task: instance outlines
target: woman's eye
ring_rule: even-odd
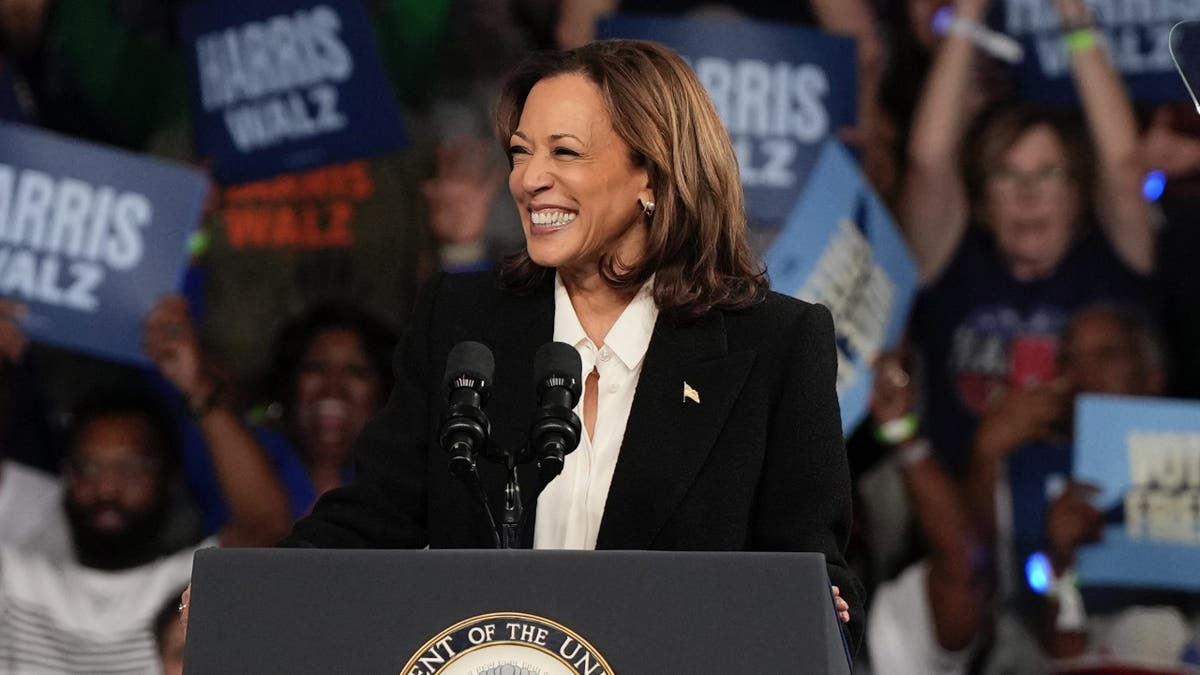
[[[560,156],[569,156],[574,157],[579,156],[579,153],[571,149],[567,148],[555,148],[554,154]]]
[[[525,146],[513,145],[508,150],[508,155],[511,157],[518,155],[529,154],[528,150]]]

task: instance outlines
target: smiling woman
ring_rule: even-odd
[[[610,255],[615,270],[631,269],[639,264],[646,245],[647,228],[640,221],[647,204],[654,202],[646,166],[635,166],[631,150],[614,131],[597,86],[580,74],[566,74],[542,80],[530,91],[519,129],[512,131],[510,189],[520,211],[530,259],[544,268],[558,268],[560,274],[581,275],[597,274],[602,253]]]
[[[448,399],[443,371],[454,346],[467,340],[483,344],[496,356],[488,406],[491,445],[508,450],[525,447],[537,407],[529,380],[539,348],[549,341],[564,342],[577,352],[586,379],[574,412],[584,423],[578,446],[526,512],[535,514],[520,544],[543,549],[814,551],[824,553],[830,578],[842,594],[834,604],[857,645],[863,613],[861,588],[842,557],[849,530],[849,475],[837,403],[832,319],[827,309],[768,291],[764,273],[747,243],[743,196],[734,151],[717,112],[687,64],[670,49],[642,40],[594,42],[573,51],[536,53],[508,80],[498,107],[498,132],[511,157],[510,189],[523,224],[527,248],[507,261],[501,272],[436,276],[427,286],[395,363],[396,385],[383,411],[363,430],[355,450],[357,472],[351,484],[327,493],[285,542],[292,546],[477,548],[490,546],[496,535],[470,489],[452,477],[436,433]],[[487,495],[504,494],[504,468],[480,462],[479,478]]]
[[[583,213],[585,234],[570,234],[559,239],[578,239],[576,254],[596,258],[598,244],[609,241],[621,247],[599,251],[597,272],[610,287],[635,290],[654,274],[653,295],[660,308],[696,315],[713,308],[733,309],[753,304],[765,286],[765,276],[746,239],[744,200],[733,146],[714,106],[689,66],[672,51],[655,43],[617,40],[597,43],[570,52],[541,52],[529,58],[508,80],[497,110],[498,137],[508,144],[512,167],[509,185],[528,235],[551,234],[558,230],[530,230],[535,212],[552,216],[560,200],[572,201],[575,190],[587,190],[588,213]],[[528,249],[507,260],[500,278],[513,290],[535,288],[556,265],[536,259],[542,251],[555,248],[535,238]],[[580,205],[556,209],[567,214],[580,212]]]
[[[390,353],[396,343],[392,331],[378,319],[351,306],[333,303],[316,305],[282,329],[275,344],[272,389],[275,400],[283,403],[283,426],[299,450],[317,495],[343,483],[348,478],[353,443],[372,415],[376,413],[391,385]]]

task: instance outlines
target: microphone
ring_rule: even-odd
[[[452,473],[462,479],[475,473],[475,454],[486,448],[490,434],[490,422],[482,409],[488,401],[494,372],[494,358],[489,348],[481,343],[467,341],[456,344],[448,355],[444,379],[448,397],[448,407],[443,415],[439,429],[439,444],[450,456],[449,465]]]
[[[560,474],[564,466],[565,456],[576,449],[580,440],[581,426],[579,418],[573,411],[582,393],[582,362],[575,348],[563,342],[550,342],[539,348],[534,361],[534,383],[539,407],[530,429],[530,446],[543,486]]]

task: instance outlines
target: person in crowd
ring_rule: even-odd
[[[64,509],[70,529],[73,553],[66,561],[53,561],[8,547],[0,547],[0,605],[10,609],[0,614],[0,634],[5,635],[5,663],[16,672],[49,671],[64,673],[147,672],[158,666],[150,624],[164,597],[187,582],[196,545],[192,528],[178,518],[176,487],[180,460],[178,429],[169,411],[147,392],[134,390],[98,391],[77,405],[67,437],[68,456],[64,473]],[[270,545],[286,530],[289,521],[284,494],[270,472],[238,469],[222,473],[234,517],[218,537],[206,539],[198,545]],[[151,348],[171,374],[182,381],[186,367],[163,352],[170,344],[154,343]],[[204,424],[214,433],[225,433],[223,413],[199,411],[212,419]],[[222,447],[245,453],[258,452],[254,444]],[[234,468],[229,456],[215,460],[226,468]],[[253,462],[235,458],[241,468]],[[256,463],[265,467],[266,459],[260,456]]]
[[[1045,366],[1054,364],[1054,338],[1074,310],[1103,299],[1149,305],[1153,294],[1154,248],[1151,215],[1140,189],[1144,175],[1136,126],[1129,101],[1082,0],[1057,0],[1072,72],[1082,103],[1090,144],[1078,131],[1079,124],[1034,108],[1019,106],[992,111],[981,124],[974,143],[964,144],[968,124],[965,92],[976,55],[970,41],[957,35],[946,36],[938,51],[915,114],[899,218],[918,266],[921,288],[909,332],[919,346],[926,372],[928,434],[935,450],[955,476],[964,474],[974,427],[1011,387],[1045,380]],[[958,0],[953,7],[958,20],[982,22],[989,0]]]
[[[864,94],[878,97],[881,114],[877,136],[886,149],[888,180],[873,180],[873,185],[889,205],[894,207],[898,204],[900,183],[907,166],[909,136],[918,102],[934,57],[943,38],[935,28],[935,17],[939,11],[953,10],[951,0],[904,0],[888,3],[890,9],[883,18],[883,28],[889,44],[879,88]],[[1010,99],[1013,92],[1011,73],[1005,65],[978,53],[972,66],[965,92],[965,117],[974,120],[980,111]]]
[[[876,380],[871,405],[871,421],[881,442],[892,450],[892,460],[901,475],[910,507],[914,515],[927,554],[876,589],[868,616],[867,641],[872,671],[879,675],[962,675],[968,672],[982,639],[978,636],[989,619],[989,602],[993,592],[992,560],[971,517],[968,500],[958,481],[948,474],[933,455],[929,440],[919,434],[916,419],[917,387],[906,363],[903,351],[882,354],[875,363]]]
[[[192,500],[199,511],[202,532],[207,535],[221,531],[231,520],[231,502],[240,497],[228,493],[229,487],[221,474],[231,472],[250,472],[250,485],[283,486],[290,509],[289,522],[307,512],[316,496],[304,465],[292,444],[284,437],[260,426],[245,424],[236,406],[231,378],[217,371],[202,346],[186,299],[179,295],[168,295],[156,303],[144,322],[143,346],[165,383],[159,387],[171,406],[181,433],[182,474]],[[272,494],[264,503],[272,504],[277,496]]]
[[[442,370],[452,346],[464,340],[481,341],[498,356],[488,411],[494,443],[509,448],[523,446],[537,402],[528,384],[536,349],[552,340],[569,343],[581,354],[584,382],[576,411],[582,419],[580,445],[530,510],[535,515],[521,542],[535,548],[821,551],[837,588],[836,608],[857,646],[864,615],[860,587],[842,559],[849,529],[849,477],[837,404],[832,320],[827,309],[767,291],[765,275],[747,245],[743,196],[731,143],[710,100],[686,63],[668,48],[644,41],[611,39],[569,51],[534,54],[509,80],[499,103],[498,129],[512,159],[508,184],[522,221],[527,246],[498,272],[437,276],[428,283],[396,366],[397,381],[387,405],[360,434],[353,481],[324,495],[285,541],[285,545],[336,547],[490,547],[495,535],[469,489],[446,470],[446,454],[432,436],[447,400]],[[500,494],[505,470],[481,461],[479,475],[488,494]]]
[[[1162,345],[1148,320],[1133,311],[1112,305],[1089,306],[1072,316],[1061,336],[1060,375],[1051,383],[1011,394],[982,421],[976,435],[966,490],[931,459],[927,441],[917,437],[899,442],[897,457],[930,549],[930,556],[878,590],[869,620],[868,639],[874,670],[881,675],[912,673],[967,673],[975,662],[986,664],[987,672],[1050,672],[1050,661],[1105,654],[1108,659],[1129,658],[1117,646],[1150,624],[1174,634],[1180,631],[1178,610],[1156,609],[1150,623],[1140,614],[1113,613],[1134,604],[1153,604],[1158,598],[1144,594],[1119,598],[1090,595],[1106,617],[1088,624],[1059,623],[1059,601],[1037,594],[1027,585],[1026,563],[1035,552],[1047,551],[1055,571],[1062,576],[1073,563],[1078,545],[1097,541],[1104,518],[1087,500],[1092,488],[1072,481],[1072,406],[1075,397],[1082,393],[1143,396],[1160,394],[1165,381]],[[881,419],[905,419],[898,395],[888,393],[888,378],[881,378],[873,411],[895,410]],[[1170,657],[1177,660],[1188,641],[1184,639]],[[916,426],[905,424],[906,435]]]
[[[983,419],[975,436],[967,485],[981,539],[996,551],[998,585],[1007,611],[993,659],[1019,669],[1046,669],[1046,659],[1070,659],[1099,653],[1102,642],[1098,624],[1059,622],[1057,600],[1036,594],[1026,583],[1026,563],[1035,552],[1046,552],[1057,576],[1062,577],[1073,564],[1077,546],[1098,540],[1104,518],[1088,500],[1093,488],[1071,481],[1073,450],[1073,406],[1079,394],[1160,396],[1166,383],[1163,345],[1154,327],[1136,308],[1097,304],[1080,310],[1070,320],[1061,336],[1060,376],[1048,384],[1012,392]],[[1103,614],[1111,614],[1131,600],[1143,604],[1155,604],[1151,596],[1119,599],[1108,596],[1093,596]]]
[[[25,361],[29,341],[18,322],[27,309],[13,300],[0,298],[0,546],[6,546],[60,560],[68,555],[70,546],[66,525],[61,509],[62,490],[56,477],[14,458],[14,452],[38,441],[47,442],[48,434],[29,434],[39,418],[30,404],[33,396]]]
[[[381,406],[392,385],[391,355],[395,348],[396,338],[389,327],[369,313],[346,304],[322,304],[313,308],[283,328],[277,339],[274,351],[274,381],[271,387],[275,400],[283,403],[281,421],[286,435],[293,441],[306,467],[315,495],[319,495],[346,482],[352,474],[352,453],[354,441]]]

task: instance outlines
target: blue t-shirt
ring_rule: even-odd
[[[965,474],[973,436],[981,415],[1007,390],[1017,339],[1056,351],[1057,337],[1073,313],[1096,303],[1115,303],[1153,310],[1156,305],[1153,280],[1135,273],[1122,261],[1097,227],[1090,227],[1076,240],[1052,276],[1026,282],[1014,278],[990,235],[974,226],[968,228],[954,257],[940,278],[919,293],[908,330],[923,360],[926,392],[924,430],[944,466],[957,477]]]

